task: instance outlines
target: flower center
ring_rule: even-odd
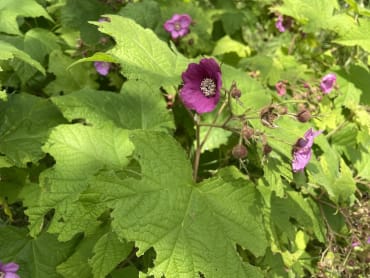
[[[204,79],[203,79],[200,85],[200,89],[205,96],[207,97],[214,96],[216,93],[216,85],[212,78],[206,78]]]
[[[181,29],[181,24],[179,22],[175,22],[174,24],[174,28],[176,31],[180,31]]]
[[[4,278],[5,277],[5,273],[1,271],[0,272],[0,278]]]

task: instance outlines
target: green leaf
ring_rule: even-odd
[[[114,232],[108,232],[99,239],[93,249],[94,255],[89,262],[92,268],[93,272],[94,278],[104,278],[122,261],[129,255],[133,248],[133,244],[122,241],[119,240]]]
[[[0,31],[8,34],[17,35],[21,35],[18,25],[17,18],[20,17],[43,17],[53,22],[53,20],[42,6],[38,4],[36,0],[19,0],[15,1],[11,0],[2,0],[0,6]]]
[[[351,83],[362,92],[361,97],[361,103],[367,105],[365,104],[370,105],[370,93],[366,91],[369,86],[370,88],[370,73],[367,67],[359,64],[354,64],[356,65],[351,65],[348,70],[341,69],[341,70],[337,72],[339,76],[345,78],[348,83]],[[339,83],[340,87],[343,85]]]
[[[159,5],[157,2],[149,0],[146,1],[133,3],[129,3],[122,8],[118,13],[120,15],[124,17],[130,18],[134,20],[144,28],[148,28],[154,30],[158,24],[161,16],[161,13]]]
[[[49,58],[49,65],[48,72],[53,73],[56,78],[45,87],[44,86],[44,90],[47,94],[52,95],[68,94],[86,87],[95,89],[99,85],[91,78],[97,74],[92,64],[79,64],[73,67],[74,68],[67,69],[73,62],[74,60],[68,56],[64,55],[60,50],[56,50],[51,52]]]
[[[108,5],[101,1],[97,0],[82,1],[74,0],[68,0],[64,2],[61,9],[61,23],[64,30],[78,30],[81,38],[85,43],[92,44],[97,42],[101,36],[94,26],[92,26],[87,22],[90,20],[98,20],[103,14],[113,12],[113,9]]]
[[[25,185],[27,175],[29,174],[26,169],[13,167],[9,168],[0,169],[1,184],[0,189],[0,196],[5,197],[8,203],[11,204],[15,202],[20,200],[20,193]]]
[[[324,223],[317,217],[317,213],[318,209],[314,207],[317,205],[313,202],[310,202],[297,192],[291,191],[287,191],[287,198],[279,198],[272,195],[271,202],[271,217],[272,223],[278,227],[281,233],[286,233],[291,241],[295,241],[297,227],[293,224],[292,224],[290,219],[293,218],[297,220],[299,224],[303,225],[305,227],[305,231],[309,231],[313,232],[317,239],[321,242],[325,242],[325,236]]]
[[[128,156],[132,153],[133,147],[128,138],[128,131],[110,126],[102,127],[98,129],[89,126],[75,125],[60,125],[52,131],[49,138],[44,147],[43,150],[53,156],[56,162],[54,167],[43,172],[40,177],[41,186],[48,189],[43,191],[40,197],[38,205],[30,208],[26,212],[29,216],[31,227],[31,235],[37,234],[42,226],[43,220],[43,216],[51,209],[55,209],[54,217],[49,229],[50,232],[59,233],[59,240],[69,240],[72,236],[78,232],[83,231],[90,233],[101,223],[97,219],[100,214],[104,211],[104,208],[83,206],[79,203],[74,203],[78,198],[78,194],[87,187],[87,178],[94,174],[99,170],[104,168],[120,170],[129,163]]]
[[[307,168],[309,175],[311,181],[322,186],[328,193],[330,199],[334,202],[338,204],[345,203],[352,203],[354,195],[356,188],[356,184],[353,178],[351,171],[341,158],[339,168],[337,163],[327,157],[325,154],[320,157],[320,162],[313,161]]]
[[[225,32],[230,35],[234,34],[236,31],[240,30],[241,27],[244,26],[246,17],[244,13],[238,11],[235,11],[231,12],[226,12],[221,15],[221,19]]]
[[[60,45],[58,43],[58,37],[51,32],[47,30],[39,28],[33,28],[26,33],[24,37],[24,43],[23,50],[39,63],[45,64],[46,56],[54,50],[60,49]],[[18,76],[24,84],[27,81],[36,73],[37,69],[24,61],[20,60],[14,60],[13,66]]]
[[[45,99],[33,96],[25,93],[10,95],[7,102],[0,101],[0,152],[6,155],[16,166],[25,167],[28,162],[36,162],[44,156],[44,152],[40,149],[45,141],[50,129],[56,125],[64,122],[60,113],[52,103]]]
[[[103,236],[107,233],[108,228],[109,227],[105,225],[98,228],[95,228],[93,233],[89,235],[79,239],[78,244],[73,252],[68,259],[61,264],[57,266],[57,272],[64,277],[75,278],[89,278],[93,277],[91,265],[88,262],[91,257],[93,257],[93,249],[96,244],[100,239]]]
[[[100,31],[113,37],[117,45],[107,53],[118,59],[121,65],[122,74],[129,79],[137,79],[145,81],[157,87],[171,85],[177,86],[181,81],[181,72],[186,68],[188,61],[178,53],[175,53],[149,29],[145,29],[131,19],[125,18],[115,15],[109,15],[110,22],[92,23],[98,25]]]
[[[98,91],[90,89],[83,89],[67,96],[55,97],[51,99],[60,109],[65,117],[70,121],[77,120],[83,121],[96,127],[102,127],[106,125],[110,122],[121,128],[128,129],[148,129],[161,130],[165,131],[174,128],[173,120],[169,112],[166,108],[166,104],[158,89],[154,89],[143,83],[136,81],[126,81],[123,87],[121,94],[105,91]]]
[[[365,51],[370,52],[370,38],[363,34],[369,34],[370,32],[370,21],[367,17],[363,19],[358,19],[357,18],[358,22],[353,21],[343,30],[338,29],[339,34],[340,34],[339,38],[333,41],[334,42],[342,45],[349,46],[353,46],[357,45],[363,48]]]
[[[43,74],[45,75],[45,70],[41,65],[40,63],[33,59],[26,53],[22,51],[10,44],[3,41],[0,41],[0,60],[6,60],[10,59],[15,58],[19,59],[24,62],[35,68]],[[1,68],[0,66],[0,70],[1,72]]]
[[[277,11],[285,15],[291,16],[301,23],[305,32],[313,32],[317,31],[321,28],[327,28],[331,26],[330,23],[333,17],[334,10],[339,8],[337,0],[314,0],[310,1],[300,0],[284,0],[284,4],[281,6],[276,8]]]
[[[154,268],[148,273],[156,276],[177,277],[179,272],[188,277],[196,277],[199,271],[206,276],[235,277],[262,277],[261,273],[254,267],[242,261],[236,251],[236,243],[248,249],[256,256],[262,256],[267,245],[260,214],[260,197],[254,186],[244,179],[234,177],[228,169],[223,171],[220,177],[208,180],[196,187],[191,182],[191,168],[182,149],[170,136],[158,133],[136,132],[130,137],[135,146],[135,158],[139,161],[141,168],[140,179],[123,178],[111,171],[99,174],[91,180],[89,188],[81,196],[84,203],[99,204],[104,203],[113,210],[112,214],[113,220],[112,225],[115,232],[122,238],[136,242],[140,255],[153,246],[157,254]],[[226,259],[228,264],[224,265]]]
[[[230,36],[227,35],[218,40],[216,46],[214,47],[212,55],[216,55],[214,56],[221,55],[227,53],[235,52],[241,58],[249,56],[251,53],[251,48],[237,41],[232,39]]]
[[[139,273],[137,269],[133,266],[129,266],[122,269],[117,269],[111,273],[112,278],[139,278]]]
[[[223,87],[229,91],[233,81],[236,81],[237,86],[241,92],[241,97],[237,101],[232,98],[232,109],[233,113],[238,115],[242,114],[247,110],[251,109],[255,110],[264,106],[271,102],[271,97],[267,90],[260,84],[255,80],[248,76],[247,73],[235,68],[231,67],[227,65],[222,65],[221,71],[222,69]]]
[[[64,243],[58,242],[55,236],[45,233],[34,239],[27,236],[27,230],[23,228],[17,228],[13,226],[2,226],[0,229],[0,256],[2,262],[8,262],[13,261],[20,265],[19,271],[16,273],[23,278],[30,278],[34,277],[43,278],[60,278],[61,276],[56,273],[56,266],[68,258],[69,255],[73,250],[76,244],[75,240]]]

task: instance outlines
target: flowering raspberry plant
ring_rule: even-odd
[[[106,0],[76,1],[2,0],[0,11],[0,278],[95,277],[234,277],[238,278],[289,277],[367,277],[369,272],[369,163],[370,159],[369,72],[367,68],[370,49],[367,35],[369,26],[367,1],[316,0],[248,1],[155,0],[139,1]]]

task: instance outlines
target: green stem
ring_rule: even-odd
[[[216,122],[218,118],[219,117],[226,106],[228,102],[224,102],[217,113],[212,123],[212,125],[214,125]],[[213,127],[213,126],[210,126],[208,130],[207,131],[207,132],[200,145],[200,148],[201,150],[204,145],[209,136],[210,133]]]
[[[217,120],[226,106],[228,102],[226,100],[222,105],[217,113],[206,134],[201,143],[200,140],[200,126],[205,124],[200,124],[199,119],[198,117],[195,121],[196,129],[196,149],[194,161],[193,170],[193,181],[197,183],[198,177],[198,173],[200,158],[201,151],[209,135]]]
[[[199,122],[196,122],[196,150],[194,162],[193,171],[193,181],[196,182],[197,182],[198,171],[200,158],[201,151],[200,140],[200,127]]]

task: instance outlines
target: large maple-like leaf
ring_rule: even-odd
[[[258,269],[243,261],[237,252],[237,244],[247,249],[256,256],[264,255],[267,244],[261,218],[259,196],[254,186],[246,180],[232,174],[232,168],[224,170],[220,176],[206,181],[198,185],[193,184],[190,165],[183,151],[171,137],[162,133],[134,132],[130,138],[135,146],[135,159],[139,161],[141,169],[135,177],[128,178],[120,172],[106,171],[91,179],[89,188],[82,194],[80,199],[85,205],[104,204],[113,209],[112,215],[113,219],[112,225],[115,232],[121,237],[131,241],[135,241],[141,254],[153,246],[157,253],[155,266],[150,272],[157,277],[197,277],[201,272],[207,277],[262,277]]]

